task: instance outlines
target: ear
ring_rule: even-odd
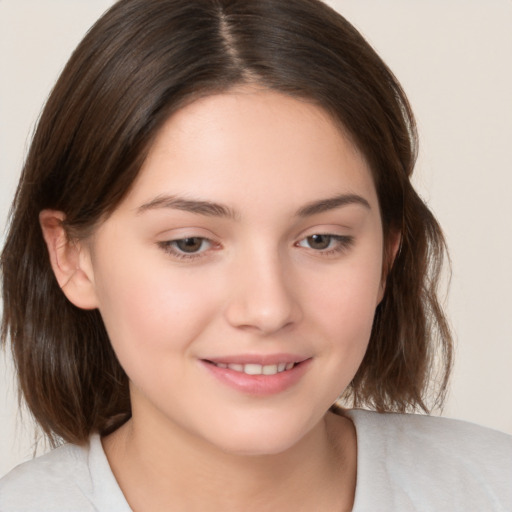
[[[379,305],[385,294],[387,278],[392,267],[401,245],[402,236],[400,231],[395,231],[389,235],[389,239],[385,243],[384,255],[383,260],[382,275],[378,299]]]
[[[42,210],[39,215],[39,221],[49,254],[51,265],[59,286],[68,299],[76,306],[83,309],[94,309],[98,307],[98,302],[96,296],[91,261],[89,252],[80,241],[70,239],[64,226],[65,213],[54,210]]]

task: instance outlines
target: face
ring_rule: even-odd
[[[367,347],[375,309],[382,297],[383,237],[377,197],[368,166],[353,144],[319,107],[273,92],[255,89],[239,89],[229,93],[211,96],[194,102],[175,114],[162,129],[129,195],[88,241],[85,262],[94,290],[95,299],[120,362],[130,379],[134,422],[157,425],[198,442],[207,442],[229,453],[278,453],[296,444],[320,424],[327,410],[354,377]]]

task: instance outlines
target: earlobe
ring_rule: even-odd
[[[61,289],[68,299],[76,306],[83,309],[94,309],[98,307],[94,284],[92,267],[90,263],[90,256],[81,242],[69,238],[64,225],[65,213],[54,210],[42,210],[38,216],[44,239],[46,243],[53,272]]]

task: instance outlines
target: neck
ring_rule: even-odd
[[[355,491],[356,463],[355,430],[350,420],[328,412],[323,420],[296,444],[282,453],[267,455],[243,455],[227,453],[203,440],[191,439],[191,433],[170,434],[167,428],[164,433],[157,425],[138,424],[135,417],[104,441],[105,451],[113,471],[133,511],[147,511],[174,510],[210,512],[223,511],[284,511],[313,510],[332,511],[351,510]]]

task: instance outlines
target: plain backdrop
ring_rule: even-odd
[[[329,2],[353,23],[363,33],[392,69],[406,90],[418,120],[421,148],[415,179],[416,187],[438,217],[447,237],[453,263],[453,275],[447,309],[457,340],[457,354],[450,394],[443,415],[475,422],[512,433],[512,62],[512,0],[506,0],[387,0],[334,0]],[[73,49],[96,18],[113,3],[109,0],[0,0],[0,227],[3,231],[22,162],[40,109],[59,73]],[[19,422],[11,364],[8,356],[0,356],[0,475],[32,454],[31,428],[27,418]]]

